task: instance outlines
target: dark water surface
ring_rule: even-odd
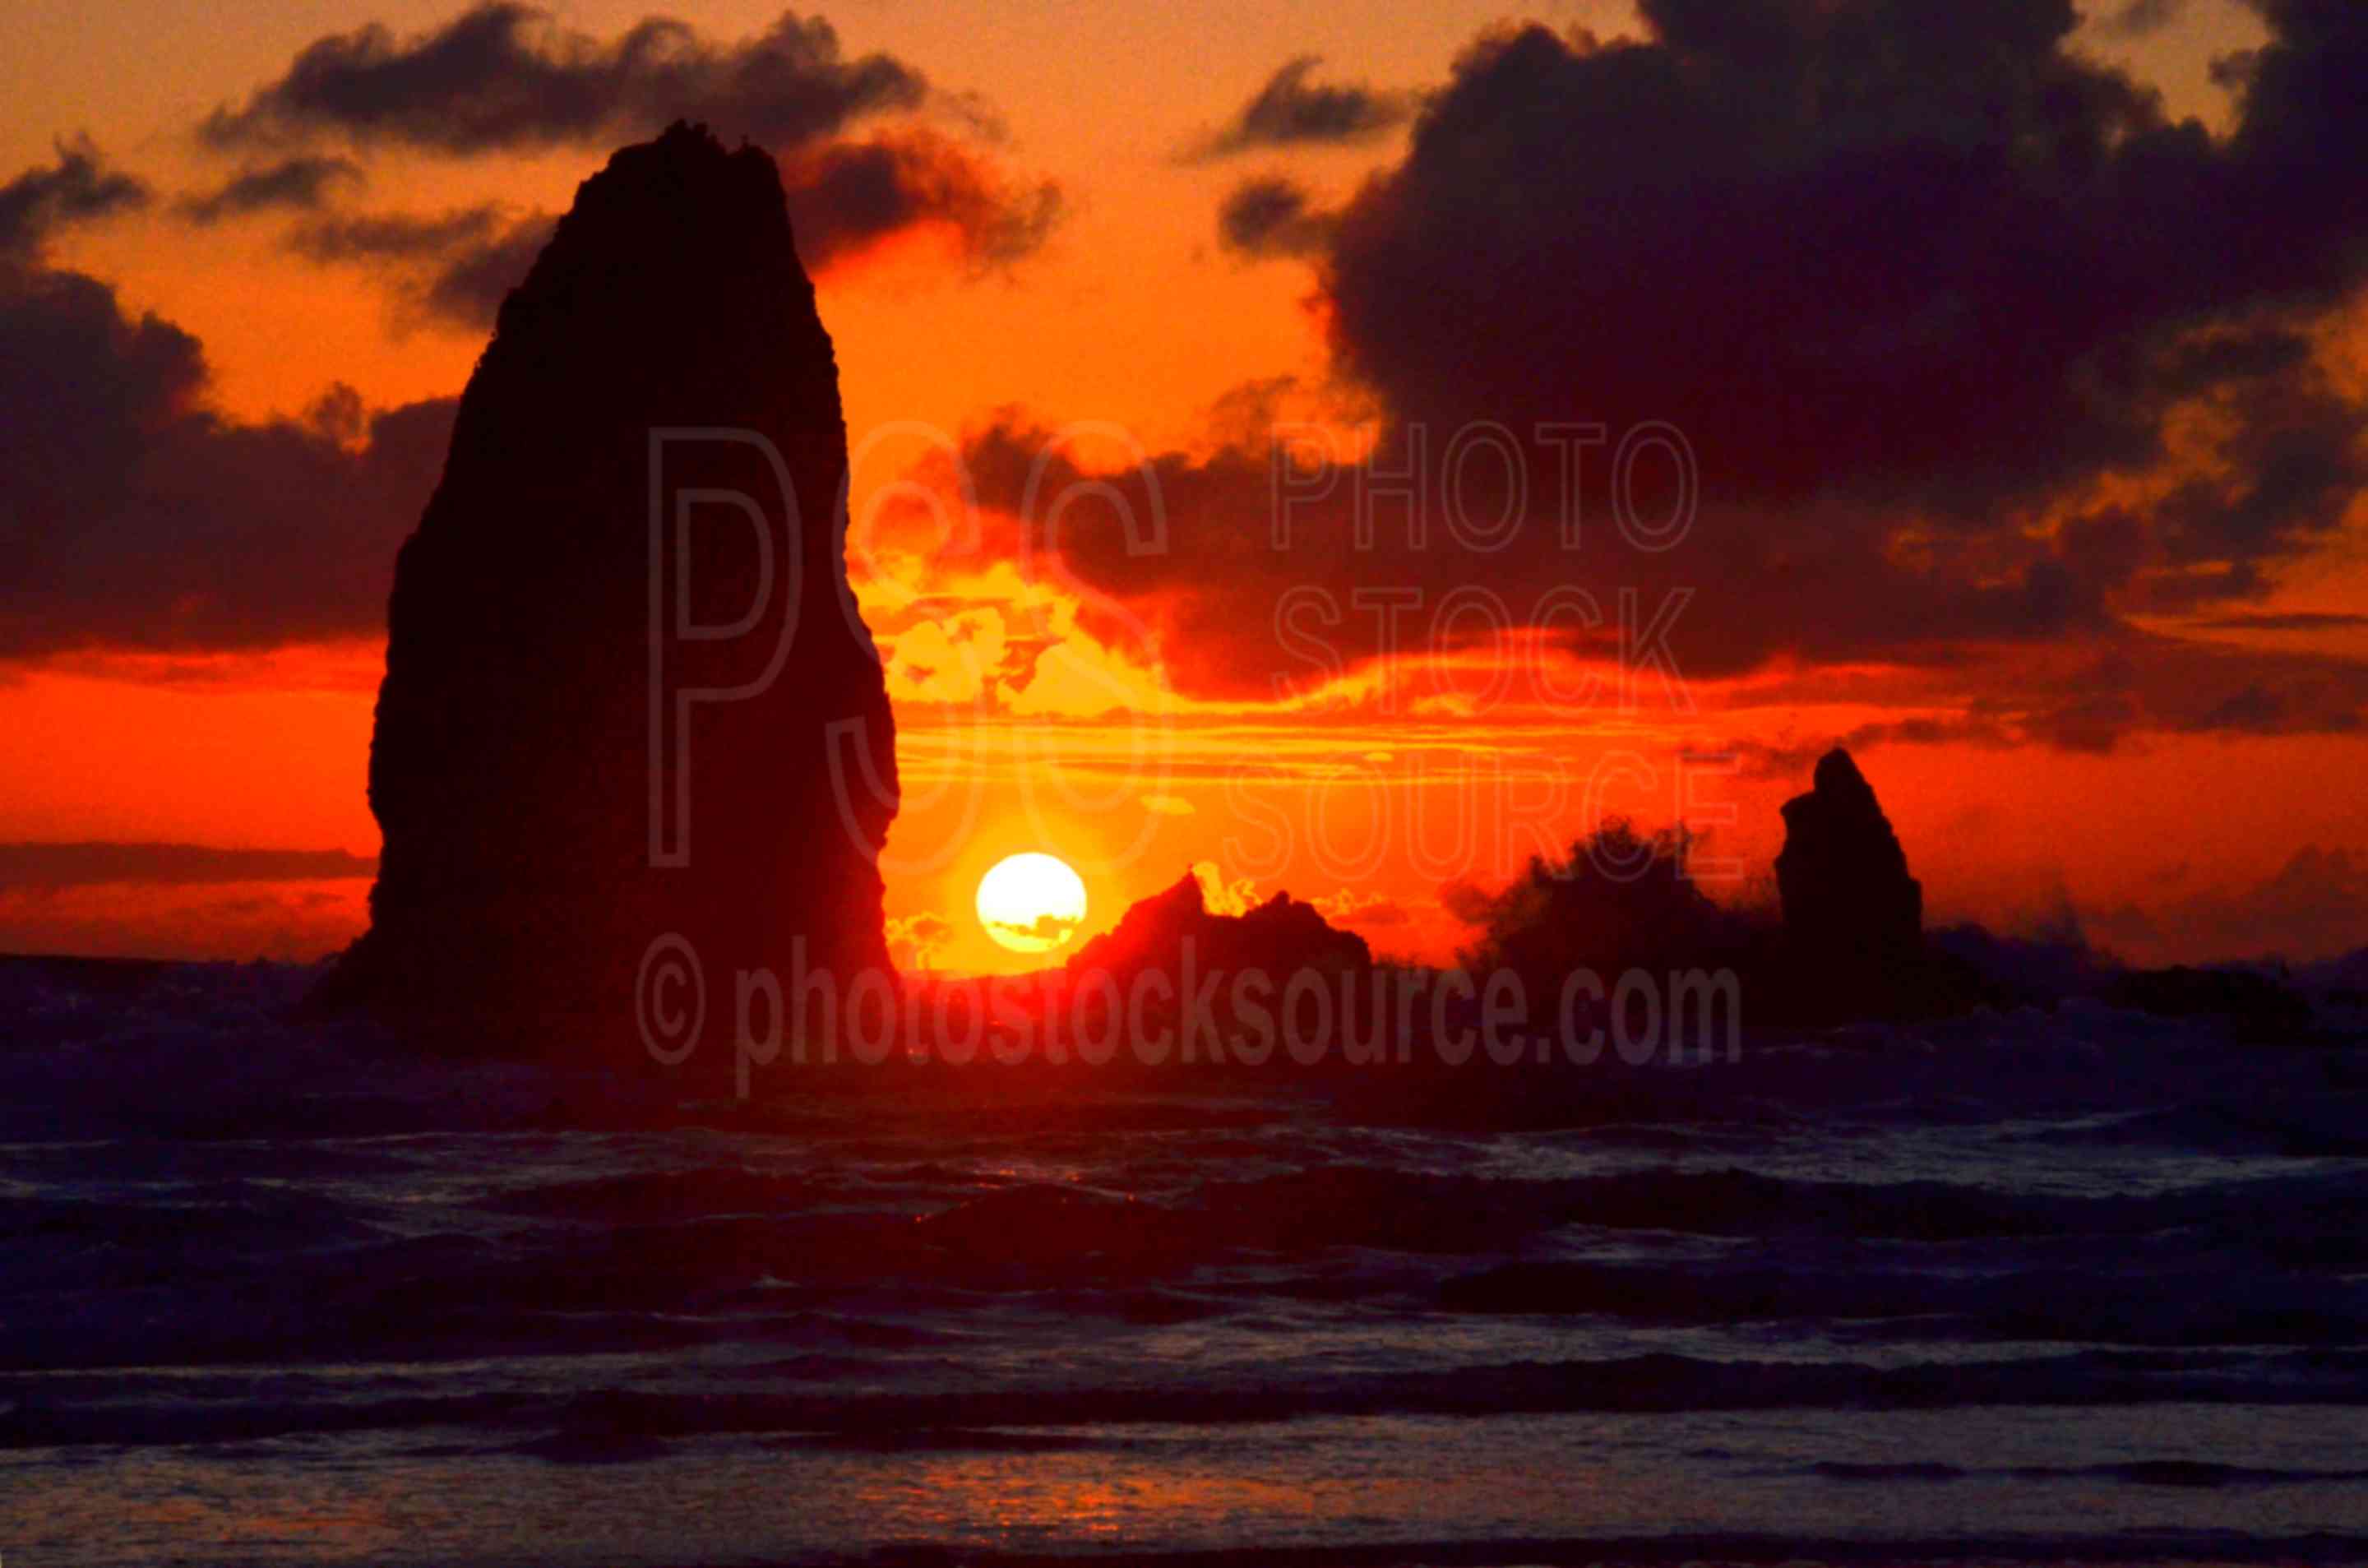
[[[759,1081],[759,1103],[648,1107],[646,1084],[533,1067],[419,1062],[353,1035],[277,1021],[301,974],[200,967],[111,995],[19,969],[0,979],[11,1040],[0,1055],[0,1555],[15,1562],[703,1563],[1115,1553],[1353,1562],[1775,1560],[2368,1561],[2368,1050],[2260,1046],[2099,1008],[1747,1043],[1741,1063],[1604,1073],[1602,1087],[1487,1115],[1287,1083],[1000,1085],[991,1065],[903,1095],[807,1095],[792,1075]]]

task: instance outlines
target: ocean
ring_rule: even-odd
[[[17,963],[0,984],[0,1561],[8,1563],[684,1564],[1087,1560],[1359,1563],[2368,1561],[2368,1049],[2357,1038],[2265,1042],[2090,1005],[1824,1032],[1746,1032],[1739,1059],[1563,1072],[1553,1093],[1430,1095],[1276,1074],[1211,1080],[925,1065],[854,1088],[772,1073],[746,1104],[631,1072],[420,1055],[359,1028],[288,1022],[309,971],[210,964],[93,971]]]

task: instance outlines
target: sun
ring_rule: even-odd
[[[1081,878],[1067,863],[1049,854],[1028,852],[1010,856],[992,867],[979,882],[975,903],[980,924],[998,945],[1016,952],[1043,954],[1066,944],[1086,917],[1087,894]]]

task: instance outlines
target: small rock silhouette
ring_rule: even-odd
[[[1166,891],[1133,903],[1113,929],[1087,942],[1067,963],[1074,975],[1103,970],[1121,978],[1154,968],[1174,978],[1180,971],[1186,939],[1192,943],[1192,964],[1197,974],[1260,969],[1279,986],[1302,969],[1332,974],[1369,969],[1373,960],[1364,938],[1332,926],[1313,906],[1281,891],[1239,916],[1211,913],[1199,878],[1189,873]]]

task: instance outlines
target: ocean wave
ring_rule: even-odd
[[[2089,1350],[2052,1357],[1884,1366],[1856,1362],[1725,1361],[1667,1354],[1227,1383],[1031,1384],[890,1392],[847,1386],[837,1367],[825,1382],[788,1387],[435,1393],[407,1382],[359,1392],[331,1380],[275,1379],[266,1397],[239,1398],[226,1382],[203,1401],[127,1379],[120,1385],[16,1380],[0,1408],[0,1448],[241,1442],[296,1434],[442,1426],[494,1434],[618,1430],[655,1439],[719,1435],[885,1434],[923,1430],[1156,1424],[1207,1426],[1333,1415],[1484,1416],[1589,1412],[1634,1414],[1800,1409],[1927,1410],[1962,1406],[2194,1404],[2331,1405],[2368,1402],[2368,1351],[2182,1353]]]

